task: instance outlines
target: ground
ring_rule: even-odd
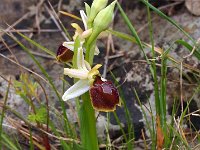
[[[115,51],[106,56],[106,39],[101,40],[98,44],[100,48],[101,54],[95,59],[95,63],[108,63],[102,67],[101,73],[106,72],[105,76],[109,79],[113,80],[109,71],[112,71],[119,83],[125,97],[126,103],[132,115],[136,139],[141,139],[141,129],[145,128],[145,122],[141,110],[134,93],[134,89],[136,90],[142,103],[148,108],[148,100],[151,105],[155,116],[153,84],[152,77],[150,73],[149,66],[146,62],[143,55],[138,46],[133,43],[122,40],[113,36]],[[48,10],[50,10],[49,4],[41,0],[39,4],[34,0],[29,1],[15,0],[1,0],[0,11],[1,9],[0,20],[0,27],[12,32],[17,36],[14,29],[17,29],[49,49],[56,53],[58,46],[66,39],[56,25],[54,20],[50,16]],[[8,80],[10,77],[18,80],[20,73],[28,70],[29,74],[31,70],[41,75],[41,73],[38,68],[26,53],[22,49],[3,33],[0,33],[3,35],[0,41],[0,69],[0,75]],[[193,56],[183,58],[190,53],[186,49],[174,43],[177,39],[183,39],[188,40],[179,30],[156,14],[152,12],[155,45],[164,49],[173,45],[173,49],[169,54],[177,60],[187,64],[196,69],[200,69],[199,61]],[[183,2],[171,2],[167,1],[164,3],[154,4],[173,19],[196,40],[200,37],[200,17],[195,16],[188,11]],[[175,96],[180,101],[180,93],[183,93],[183,98],[186,102],[191,96],[196,88],[195,79],[190,80],[186,77],[183,80],[183,88],[180,92],[180,71],[176,68],[181,68],[180,64],[176,64],[168,62],[169,67],[167,76],[168,82],[167,96],[169,115]],[[142,41],[149,43],[150,41],[147,20],[147,14],[146,9],[143,4],[138,2],[127,1],[121,3]],[[37,48],[28,43],[23,39],[19,37],[21,41],[27,45],[53,80],[57,88],[61,93],[62,89],[63,64],[59,63],[54,59]],[[55,11],[62,10],[78,15],[78,10],[83,7],[83,2],[78,0],[74,1],[63,0],[61,5],[56,1],[51,1]],[[28,108],[21,98],[15,94],[15,90],[12,86],[9,96],[8,105],[18,110],[24,117],[27,116]],[[117,13],[114,20],[113,29],[126,33],[130,33],[121,16]],[[55,95],[50,88],[48,84],[43,84],[51,100],[49,104],[53,107],[59,109],[58,101]],[[112,140],[120,136],[119,127],[116,123],[114,118],[111,116],[111,127],[110,131]],[[70,27],[70,23],[78,21],[75,19],[59,14],[61,20],[72,36],[74,30]],[[100,113],[98,119],[99,137],[104,138],[105,129],[102,127],[105,120],[105,113]],[[0,78],[0,99],[3,100],[6,91],[7,83],[4,78]],[[118,107],[116,111],[125,129],[126,127],[126,121],[123,107]],[[191,112],[197,110],[200,106],[198,93],[193,97],[191,108]],[[200,117],[194,115],[192,119],[196,129],[200,129]],[[70,109],[66,109],[72,122],[76,122],[76,116]],[[192,73],[191,69],[184,68],[183,71],[186,76],[192,77]],[[21,65],[27,67],[22,69],[8,59],[14,60],[16,58]],[[14,55],[12,55],[2,41],[3,39]],[[151,56],[150,50],[145,48],[145,53],[149,56]],[[150,115],[146,109],[149,120],[151,114]],[[158,66],[158,73],[160,77],[160,71]],[[52,115],[53,119],[57,117]],[[2,57],[3,54],[7,58]],[[9,24],[13,27],[8,27]],[[74,107],[73,101],[72,106]]]

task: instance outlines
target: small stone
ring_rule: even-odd
[[[192,15],[200,16],[200,1],[198,0],[186,0],[185,3],[185,5],[190,13],[194,14]]]

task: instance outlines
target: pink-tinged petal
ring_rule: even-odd
[[[102,81],[101,77],[97,76],[93,84],[93,85],[90,89],[90,95],[93,107],[97,110],[100,111],[108,112],[113,111],[116,109],[116,105],[120,105],[119,95],[118,91],[111,81]]]
[[[80,80],[77,82],[66,91],[62,97],[63,100],[66,101],[77,97],[83,94],[89,90],[90,86],[88,82],[88,80]]]
[[[86,30],[81,34],[81,38],[84,39],[88,38],[92,33],[92,28],[91,28],[87,30]]]
[[[68,62],[72,60],[74,53],[74,52],[67,48],[62,45],[60,45],[57,51],[57,56],[56,57],[58,61],[63,62]]]

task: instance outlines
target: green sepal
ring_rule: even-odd
[[[90,14],[91,9],[89,5],[85,2],[85,6],[86,14],[88,17]]]

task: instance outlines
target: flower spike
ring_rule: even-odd
[[[99,69],[102,65],[98,64],[93,67],[84,59],[84,52],[86,52],[87,60],[91,62],[87,55],[92,56],[91,58],[93,61],[93,55],[99,55],[99,50],[96,45],[96,41],[108,27],[111,22],[113,18],[113,13],[115,5],[117,0],[113,1],[111,4],[106,7],[108,0],[94,0],[91,7],[86,3],[85,4],[87,16],[83,10],[80,10],[80,13],[84,28],[83,30],[77,23],[72,23],[72,27],[75,28],[75,33],[73,37],[73,41],[68,42],[64,42],[58,53],[59,59],[61,59],[65,53],[69,51],[73,53],[76,40],[78,36],[79,42],[79,46],[74,56],[73,62],[74,68],[64,68],[64,74],[70,76],[68,77],[79,79],[76,83],[67,90],[62,97],[63,100],[66,101],[80,96],[86,92],[89,92],[91,103],[94,109],[98,111],[110,112],[115,110],[117,105],[119,106],[121,105],[119,96],[119,92],[112,82],[102,78],[100,74]],[[83,104],[85,101],[83,98]]]

